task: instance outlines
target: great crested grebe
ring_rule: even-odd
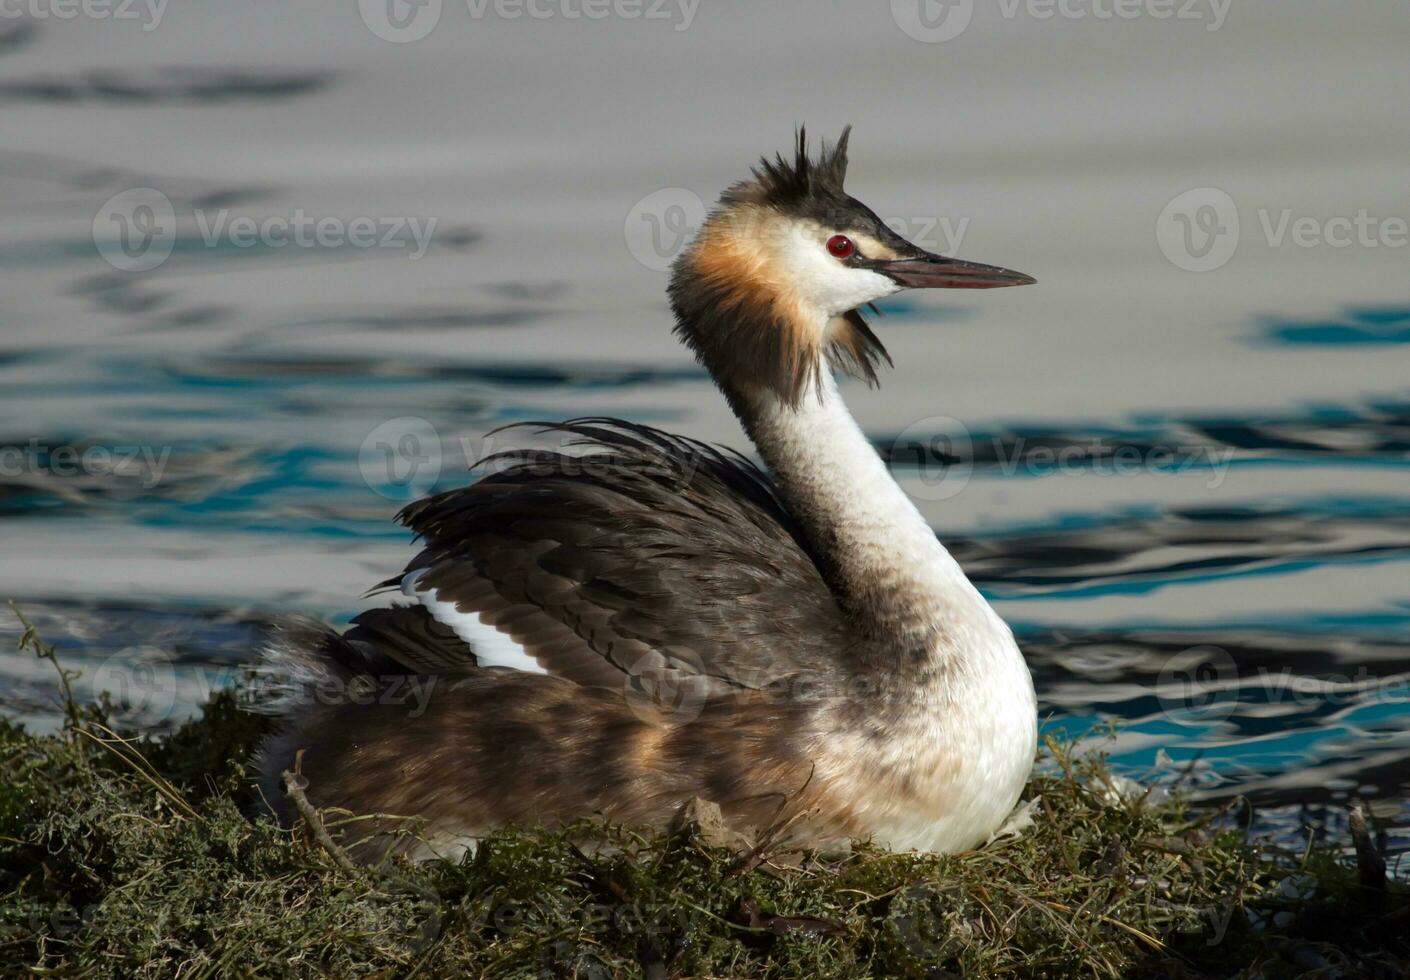
[[[594,814],[623,825],[664,827],[695,797],[718,805],[727,823],[744,831],[786,826],[788,840],[824,848],[865,837],[892,848],[950,851],[976,846],[997,829],[1020,798],[1036,748],[1036,706],[1030,674],[1011,634],[893,479],[839,397],[833,367],[874,381],[885,352],[858,308],[907,288],[992,288],[1033,283],[1025,274],[930,254],[900,237],[843,189],[849,130],[812,160],[800,128],[794,159],[764,159],[751,178],[729,188],[674,267],[669,292],[678,334],[712,375],[773,475],[738,455],[632,423],[588,418],[548,427],[566,442],[594,447],[591,453],[500,453],[497,471],[471,485],[410,504],[399,518],[426,543],[403,575],[389,580],[411,603],[362,613],[343,635],[311,626],[287,627],[269,652],[270,663],[304,693],[260,758],[266,798],[288,809],[278,775],[298,761],[314,805],[422,818],[423,854],[455,853],[500,824],[562,825]],[[375,693],[391,678],[431,684],[424,704]],[[356,824],[358,856],[375,857],[387,825]]]

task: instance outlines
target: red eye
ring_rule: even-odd
[[[852,255],[855,250],[855,246],[852,240],[846,236],[841,234],[830,237],[827,242],[826,246],[830,254],[838,258],[846,258]]]

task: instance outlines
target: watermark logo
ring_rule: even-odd
[[[84,19],[139,22],[142,32],[150,32],[159,27],[167,5],[167,0],[0,0],[0,19],[63,20]]]
[[[441,679],[435,675],[396,674],[388,675],[356,674],[347,676],[327,672],[303,684],[278,670],[259,667],[248,668],[245,676],[228,676],[228,672],[211,672],[198,667],[195,672],[207,690],[234,688],[242,705],[259,710],[273,709],[282,712],[306,708],[313,705],[336,706],[351,705],[364,706],[379,705],[406,708],[405,717],[412,720],[421,717],[427,710]]]
[[[888,459],[893,463],[908,466],[914,478],[906,481],[907,493],[915,499],[933,502],[948,500],[957,496],[966,488],[973,474],[973,442],[968,428],[960,420],[946,416],[934,416],[914,422],[899,433],[893,442]]]
[[[622,20],[673,20],[676,32],[688,30],[698,10],[700,0],[465,0],[470,16],[476,20],[490,16],[510,20],[526,18],[537,20],[559,19],[570,20],[605,20],[610,18]]]
[[[175,210],[170,199],[160,191],[149,187],[139,187],[121,192],[106,200],[92,221],[92,237],[99,254],[111,265],[121,271],[132,272],[148,271],[162,264],[172,253],[177,238],[177,227]]]
[[[884,219],[883,223],[899,236],[926,250],[949,256],[957,254],[961,249],[971,221],[968,216],[954,220],[947,216],[935,217],[919,217]]]
[[[438,219],[401,216],[389,217],[358,216],[348,219],[336,216],[315,216],[298,207],[287,214],[236,214],[227,208],[210,211],[198,208],[191,213],[202,245],[210,249],[279,249],[288,247],[332,249],[344,248],[401,250],[412,262],[424,256],[431,245]],[[122,271],[139,272],[154,270],[171,255],[178,237],[176,209],[169,198],[157,189],[141,187],[122,192],[107,200],[93,220],[92,233],[97,252],[111,265]]]
[[[1235,200],[1220,188],[1204,187],[1183,192],[1167,204],[1156,221],[1157,244],[1168,260],[1181,270],[1203,273],[1223,268],[1238,252],[1245,227]],[[1326,218],[1296,212],[1294,208],[1257,208],[1257,227],[1267,248],[1280,249],[1288,245],[1304,249],[1323,248],[1402,249],[1410,245],[1410,221],[1401,216],[1380,217],[1363,208],[1352,215],[1338,215]]]
[[[998,0],[999,14],[1003,19],[1013,21],[1021,16],[1037,21],[1061,20],[1127,21],[1139,19],[1193,21],[1203,23],[1208,32],[1219,31],[1227,21],[1233,0]],[[940,43],[956,39],[968,29],[972,21],[975,7],[973,0],[891,0],[892,18],[903,32],[914,39],[928,43]]]
[[[640,264],[653,271],[665,272],[702,226],[706,216],[706,207],[699,195],[685,188],[672,187],[656,191],[641,199],[628,213],[624,227],[625,242],[629,252]]]
[[[698,11],[700,0],[463,0],[468,15],[472,20],[497,19],[511,21],[525,19],[539,21],[552,19],[600,21],[610,19],[629,21],[671,21],[675,32],[689,30]],[[359,0],[359,11],[364,24],[377,37],[393,43],[408,43],[426,38],[441,21],[443,0]]]
[[[178,681],[170,652],[154,647],[124,648],[108,658],[90,675],[92,700],[97,702],[105,691],[114,705],[124,714],[129,714],[156,721],[168,719],[176,706],[178,690]]]
[[[1225,720],[1239,709],[1242,698],[1257,706],[1293,705],[1300,711],[1327,711],[1374,704],[1404,704],[1410,694],[1410,677],[1403,673],[1376,676],[1363,664],[1352,674],[1319,673],[1315,675],[1300,674],[1286,666],[1272,671],[1266,665],[1240,673],[1233,657],[1226,650],[1213,646],[1198,646],[1178,652],[1165,662],[1157,677],[1157,696],[1162,710],[1174,720],[1205,722]]]
[[[360,216],[347,220],[334,216],[314,217],[299,207],[286,215],[233,215],[228,208],[213,212],[197,209],[193,214],[202,241],[206,248],[217,248],[227,244],[238,249],[246,249],[258,246],[275,249],[291,246],[303,248],[343,248],[409,250],[407,258],[415,262],[428,251],[438,218]]]
[[[136,445],[91,445],[87,446],[42,444],[32,436],[26,446],[0,444],[0,476],[13,479],[37,476],[59,478],[89,477],[110,481],[124,481],[137,484],[144,490],[152,490],[161,484],[173,450],[170,446],[159,447]]]
[[[1162,211],[1157,222],[1157,241],[1162,252],[1170,262],[1183,270],[1193,272],[1208,272],[1222,267],[1232,259],[1238,248],[1241,229],[1238,208],[1230,195],[1218,188],[1204,187],[1184,192],[1170,201]]]
[[[1207,722],[1222,720],[1230,716],[1238,706],[1240,688],[1239,673],[1233,657],[1222,648],[1211,646],[1197,646],[1177,653],[1166,661],[1157,677],[1157,697],[1163,711],[1170,716]]]
[[[363,441],[359,451],[358,462],[360,472],[367,486],[383,496],[400,500],[413,499],[426,493],[434,486],[441,473],[443,454],[441,439],[435,427],[423,418],[409,416],[392,419],[382,423],[372,430]]]
[[[1402,249],[1410,245],[1410,220],[1400,216],[1381,217],[1371,214],[1368,209],[1359,209],[1354,216],[1341,215],[1323,219],[1312,215],[1299,215],[1291,208],[1284,208],[1275,213],[1271,209],[1263,208],[1258,210],[1259,224],[1269,248],[1280,248],[1289,243],[1299,248],[1308,249],[1326,247],[1338,250],[1353,247],[1368,249]]]
[[[366,27],[378,38],[393,43],[407,43],[421,40],[430,34],[439,23],[442,11],[443,0],[359,0],[359,12]]]
[[[974,0],[890,0],[893,19],[899,28],[913,39],[927,43],[940,43],[955,39],[968,29],[974,14]]]
[[[655,191],[640,200],[629,210],[624,223],[624,238],[628,251],[637,262],[653,271],[666,272],[699,232],[707,217],[707,208],[701,196],[689,188],[671,187]],[[883,218],[883,223],[898,235],[925,249],[952,256],[960,250],[971,223],[968,217],[954,219],[948,216],[905,216]],[[763,219],[751,212],[715,218],[717,222],[728,220],[741,239],[762,231],[750,225]],[[822,223],[834,222],[838,230],[845,230],[851,215],[820,216]]]
[[[379,494],[394,500],[410,500],[433,489],[445,469],[464,469],[477,478],[512,471],[519,479],[562,478],[606,482],[619,477],[623,464],[617,453],[594,450],[578,428],[568,427],[554,433],[526,431],[525,427],[511,426],[483,434],[443,438],[432,424],[421,417],[405,416],[384,421],[370,431],[359,447],[358,466],[366,485]],[[702,464],[709,465],[708,457],[688,450],[644,447],[634,452],[633,471],[639,477],[682,490],[691,484]]]
[[[1030,435],[995,432],[974,438],[962,421],[938,415],[914,422],[899,433],[888,446],[877,444],[888,464],[908,473],[907,490],[915,499],[935,501],[950,499],[965,490],[976,468],[1003,478],[1056,476],[1122,478],[1151,474],[1174,475],[1205,473],[1205,486],[1212,491],[1223,485],[1237,451],[1232,447],[1198,443],[1186,444],[1141,438],[1132,440],[1106,435]]]
[[[665,719],[675,723],[688,723],[698,719],[707,699],[709,682],[697,656],[692,651],[676,650],[664,662],[661,654],[653,651],[642,656],[629,670],[624,681],[624,689],[629,707],[640,719],[655,723]]]

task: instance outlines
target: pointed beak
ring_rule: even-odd
[[[923,253],[918,257],[878,263],[874,269],[906,288],[930,288],[985,289],[1034,284],[1036,280],[1028,275],[999,267],[958,260],[931,253]]]

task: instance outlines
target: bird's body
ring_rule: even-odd
[[[595,814],[626,825],[664,826],[694,797],[713,802],[740,830],[784,827],[797,843],[828,846],[863,837],[897,848],[951,851],[979,844],[1000,825],[1019,797],[1035,748],[1035,702],[1030,676],[1013,638],[890,475],[842,402],[830,367],[849,368],[870,378],[883,351],[856,308],[906,286],[1000,286],[1032,281],[1016,273],[929,256],[893,234],[841,189],[846,143],[809,161],[801,135],[795,161],[766,162],[753,180],[731,188],[676,268],[671,289],[679,333],[713,375],[769,467],[645,427],[598,418],[545,429],[589,452],[506,453],[480,482],[411,505],[401,515],[427,546],[393,584],[412,604],[365,613],[343,636],[304,627],[276,643],[274,662],[296,673],[304,697],[262,755],[268,797],[279,799],[276,777],[298,755],[315,804],[422,818],[428,853],[449,853],[504,823],[560,825]],[[387,694],[392,682],[412,673],[429,693],[415,704]],[[362,854],[372,856],[385,823],[363,823]]]

